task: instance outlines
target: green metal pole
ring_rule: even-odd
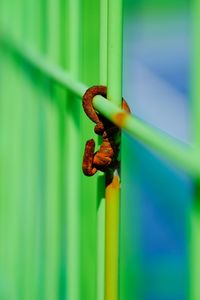
[[[194,182],[194,195],[192,201],[192,205],[190,213],[189,247],[190,247],[189,252],[190,270],[189,275],[190,273],[189,298],[191,300],[196,300],[200,299],[200,261],[199,257],[200,249],[200,174],[197,174],[196,178]],[[192,13],[193,46],[192,68],[191,85],[192,107],[192,116],[194,135],[194,144],[196,145],[198,153],[198,164],[200,160],[199,150],[200,152],[200,103],[199,99],[200,95],[200,89],[199,85],[200,79],[200,57],[199,53],[200,49],[200,0],[193,0],[191,5]]]
[[[199,97],[200,91],[199,87],[200,73],[200,58],[199,54],[200,46],[200,26],[199,28],[200,22],[200,1],[198,0],[193,0],[192,3],[191,7],[192,11],[192,15],[193,43],[193,51],[192,64],[191,83],[192,91],[191,89],[192,103],[192,107],[193,109],[192,114],[193,118],[192,118],[194,133],[194,142],[198,147],[199,150],[200,148],[200,136],[199,132],[200,128],[200,104]]]
[[[4,270],[4,274],[6,274],[5,265],[5,243],[2,242],[6,240],[7,233],[5,231],[5,219],[6,213],[5,214],[6,207],[5,209],[6,197],[6,186],[8,170],[7,164],[6,162],[8,153],[6,145],[7,137],[8,135],[6,131],[6,122],[8,121],[7,114],[6,104],[8,103],[7,98],[7,90],[6,81],[7,75],[6,77],[8,71],[6,65],[5,53],[1,49],[0,54],[0,65],[1,69],[0,76],[0,123],[1,131],[0,150],[1,156],[3,163],[0,172],[1,179],[0,184],[0,242],[2,246],[0,249],[0,269]],[[6,17],[7,13],[6,6],[6,1],[4,0],[2,4],[2,9],[0,12],[1,21],[2,21],[1,25],[4,31],[6,26]],[[5,280],[2,280],[3,285],[0,291],[0,296],[6,298],[6,293]]]
[[[105,249],[105,300],[118,300],[118,288],[119,266],[119,221],[120,199],[120,169],[115,169],[112,174],[113,178],[111,183],[107,184],[106,189],[106,210]],[[122,98],[122,0],[108,0],[108,85],[107,98],[117,106],[120,107]]]
[[[1,244],[0,251],[0,264],[1,270],[4,270],[4,275],[2,278],[2,287],[0,291],[0,297],[5,299],[11,296],[7,284],[8,278],[7,263],[9,259],[8,246],[8,230],[4,230],[9,226],[9,221],[7,209],[7,205],[9,200],[8,194],[10,182],[10,153],[8,145],[10,146],[10,140],[8,144],[8,138],[11,134],[12,130],[9,130],[9,118],[7,117],[10,113],[9,102],[10,97],[9,92],[10,92],[7,85],[7,78],[10,78],[10,73],[8,63],[8,57],[5,57],[5,53],[1,53],[1,96],[0,100],[1,116],[0,123],[1,121],[1,134],[0,149],[2,160],[2,166],[0,172],[2,176],[0,187],[0,240]],[[6,4],[4,7],[6,13]]]
[[[22,65],[19,70],[22,79],[21,88],[21,96],[23,103],[23,108],[22,115],[24,115],[23,121],[26,126],[23,126],[24,145],[22,141],[23,153],[23,162],[21,167],[23,174],[20,178],[24,178],[23,182],[24,186],[23,193],[23,198],[24,222],[21,226],[24,233],[24,244],[25,252],[22,259],[22,263],[24,267],[23,277],[21,279],[21,288],[24,299],[41,299],[43,295],[43,290],[42,263],[43,259],[42,255],[43,235],[43,228],[42,224],[43,220],[42,211],[43,203],[43,199],[41,192],[42,168],[43,164],[40,156],[43,150],[40,143],[41,129],[40,123],[41,107],[41,87],[35,71]],[[35,2],[31,0],[22,0],[19,8],[22,13],[21,20],[21,28],[22,40],[21,42],[23,47],[29,47],[40,53],[43,38],[41,29],[42,25],[42,17],[41,12],[42,2]]]
[[[19,167],[21,163],[21,139],[19,135],[19,131],[21,126],[21,103],[20,86],[21,80],[19,75],[18,77],[18,68],[17,64],[13,64],[12,60],[6,52],[1,57],[1,71],[3,74],[1,106],[3,110],[1,113],[1,119],[3,120],[1,133],[2,139],[0,147],[3,167],[2,174],[3,181],[0,189],[3,190],[3,197],[0,197],[1,214],[0,218],[2,218],[0,240],[2,246],[0,262],[1,268],[3,272],[2,290],[0,292],[0,298],[8,298],[17,299],[19,296],[19,272],[18,267],[20,251],[19,250],[20,245],[19,241],[20,237],[19,230],[20,217],[21,185],[21,178],[19,175]],[[5,29],[14,39],[19,41],[21,36],[20,31],[20,12],[19,7],[20,1],[16,0],[13,3],[13,10],[11,13],[9,4],[4,3],[5,21]],[[9,25],[9,17],[12,18],[13,24],[12,29]],[[14,97],[16,101],[12,101]],[[15,123],[11,121],[15,119]]]
[[[67,110],[66,129],[68,141],[65,156],[66,154],[66,163],[65,167],[67,171],[66,196],[66,210],[67,222],[66,226],[67,242],[66,246],[67,262],[66,266],[67,276],[67,290],[66,299],[80,300],[80,128],[79,124],[80,114],[80,103],[76,100],[77,96],[68,91],[67,96]],[[80,71],[80,0],[68,0],[67,13],[66,12],[67,31],[68,37],[66,47],[68,47],[68,57],[66,57],[66,65],[68,66],[68,70],[73,78],[78,79]]]
[[[97,222],[97,218],[98,200],[101,196],[101,190],[98,191],[98,182],[99,176],[94,176],[91,178],[86,177],[81,171],[81,246],[80,250],[81,256],[80,270],[81,282],[81,291],[80,300],[92,300],[97,298]],[[82,57],[81,64],[81,80],[88,86],[94,85],[99,83],[99,6],[100,0],[82,0],[81,3],[81,53]],[[97,144],[97,139],[94,133],[94,126],[85,114],[82,108],[81,102],[80,103],[81,107],[80,122],[81,148],[81,159],[83,154],[86,140],[93,136]],[[83,93],[79,99],[81,101]]]
[[[105,263],[104,265],[105,259],[105,195],[100,193],[101,197],[99,200],[97,215],[97,271],[98,269],[97,278],[97,300],[104,300],[105,288]],[[107,85],[107,22],[108,16],[107,7],[108,5],[107,0],[101,0],[100,3],[100,55],[99,53],[100,59],[100,85]],[[100,173],[99,178],[98,187],[99,191],[103,190],[104,192],[105,186],[105,175]],[[102,142],[99,138],[99,144]]]
[[[200,245],[200,237],[199,233],[200,225],[200,200],[199,202],[200,196],[200,183],[198,179],[195,183],[195,185],[193,201],[190,214],[189,213],[190,221],[189,243],[190,250],[189,253],[190,268],[189,277],[189,299],[192,300],[198,300],[200,296],[200,287],[199,283],[200,279],[200,265],[199,261]]]
[[[10,281],[10,286],[16,287],[15,294],[10,297],[14,299],[25,298],[27,284],[29,287],[29,299],[34,299],[36,288],[35,255],[35,231],[33,227],[29,230],[34,221],[32,217],[35,211],[35,203],[30,201],[33,196],[33,192],[30,197],[27,191],[31,189],[30,186],[36,182],[30,178],[30,167],[31,159],[29,155],[34,152],[34,147],[31,148],[32,152],[28,152],[29,142],[26,133],[32,118],[28,118],[28,110],[25,108],[29,107],[29,99],[23,100],[26,93],[27,86],[24,80],[24,74],[21,73],[21,68],[20,61],[16,60],[15,62],[11,60],[8,65],[12,73],[8,77],[10,86],[12,86],[12,92],[9,99],[15,98],[15,101],[8,103],[10,120],[15,120],[15,124],[11,123],[13,128],[8,136],[12,142],[12,146],[9,147],[12,151],[9,159],[11,164],[9,179],[11,188],[10,189],[10,198],[7,198],[7,203],[10,204],[10,217],[9,226],[11,230],[10,234],[7,230],[7,233],[10,237],[11,244],[8,246],[7,251],[9,258],[8,262],[13,262],[13,285]],[[14,16],[10,16],[13,21],[12,34],[14,40],[20,43],[23,43],[24,34],[23,13],[23,1],[19,0],[13,3],[13,8]],[[28,244],[31,236],[32,245]],[[12,249],[12,253],[9,253],[9,249]],[[27,226],[23,226],[25,222]],[[25,121],[27,117],[28,122]],[[23,154],[25,150],[26,155]],[[30,255],[31,253],[31,258],[29,261]],[[29,275],[27,279],[27,274]]]
[[[107,72],[108,72],[107,68],[108,54],[107,47],[108,39],[107,35],[108,35],[107,29],[108,23],[108,4],[107,0],[101,0],[100,3],[100,55],[99,53],[100,58],[100,62],[99,66],[100,70],[100,84],[103,85],[107,85]]]
[[[60,276],[60,265],[61,251],[60,232],[61,228],[60,211],[61,207],[60,188],[61,177],[60,176],[61,172],[60,163],[60,113],[59,104],[60,90],[58,86],[55,82],[48,82],[49,86],[46,89],[46,98],[44,103],[45,121],[45,165],[46,163],[45,172],[45,252],[45,299],[53,300],[59,297],[60,284],[59,280]],[[48,59],[55,65],[59,65],[60,63],[60,5],[59,1],[53,0],[48,0],[46,3],[46,20],[47,24],[46,49]]]
[[[107,98],[112,102],[121,108],[122,90],[122,47],[123,49],[122,40],[122,36],[123,28],[122,19],[123,15],[122,8],[122,0],[108,0],[108,66],[107,81],[108,87]]]

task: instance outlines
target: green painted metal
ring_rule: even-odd
[[[190,268],[189,279],[190,286],[188,298],[191,300],[196,300],[200,298],[200,287],[199,283],[200,273],[200,263],[199,259],[200,245],[199,231],[200,227],[200,202],[199,175],[198,173],[194,181],[194,189],[191,209],[190,213],[189,226],[189,264]],[[200,30],[199,26],[200,14],[200,1],[196,0],[193,0],[191,4],[192,12],[192,49],[193,49],[191,73],[191,89],[192,109],[191,113],[192,115],[191,119],[193,124],[193,143],[196,145],[199,159],[200,141],[200,117],[199,119],[200,111],[199,93],[200,67],[200,60],[199,56],[200,44]]]
[[[42,83],[34,71],[29,70],[28,75],[26,69],[27,67],[25,63],[19,59],[19,68],[18,72],[22,74],[21,93],[20,97],[23,102],[23,113],[26,117],[25,138],[25,150],[21,151],[26,153],[25,159],[22,164],[23,170],[26,174],[24,183],[26,188],[22,195],[22,215],[21,219],[25,222],[21,224],[22,230],[22,239],[25,250],[21,251],[20,264],[24,266],[22,269],[21,285],[21,299],[32,299],[36,298],[40,299],[44,298],[44,282],[43,278],[44,272],[43,268],[44,260],[44,208],[44,187],[40,186],[43,182],[44,154],[44,148],[39,152],[40,146],[43,142],[44,138],[42,135],[43,131],[41,121],[41,117],[43,106],[43,94],[41,91]],[[21,39],[18,41],[23,45],[27,43],[37,51],[43,51],[42,47],[43,33],[40,29],[43,20],[42,11],[42,3],[37,2],[34,7],[34,1],[22,1],[20,6],[18,3],[19,11],[21,8]],[[35,26],[35,19],[39,20]]]
[[[200,276],[199,258],[200,244],[198,231],[200,226],[199,187],[200,164],[199,159],[200,135],[199,72],[199,31],[200,1],[193,0],[194,60],[192,70],[192,95],[193,101],[194,139],[193,146],[186,145],[143,122],[133,115],[127,115],[121,110],[122,72],[122,0],[108,0],[82,0],[55,1],[13,0],[13,8],[11,13],[9,1],[1,0],[0,25],[2,30],[0,56],[0,124],[1,130],[0,149],[1,173],[0,188],[0,237],[1,245],[0,252],[0,299],[41,299],[104,300],[104,295],[105,201],[104,178],[102,174],[90,179],[83,176],[81,172],[81,157],[86,139],[93,137],[93,125],[86,117],[81,108],[81,98],[88,87],[94,84],[108,85],[108,100],[98,96],[93,101],[96,110],[128,133],[135,139],[186,171],[195,178],[194,201],[191,209],[190,230],[190,300],[200,300],[199,280]],[[121,291],[121,299],[127,292]],[[9,25],[12,16],[13,26]]]
[[[119,239],[120,195],[120,166],[113,171],[113,176],[112,183],[106,186],[106,201],[105,234],[105,300],[115,300],[119,299]],[[121,107],[122,97],[122,22],[122,16],[123,12],[122,7],[122,0],[108,0],[108,26],[107,51],[108,55],[107,60],[108,60],[107,79],[107,97],[110,103],[114,103],[117,107]],[[121,144],[121,133],[120,136],[115,137]]]
[[[193,111],[192,109],[192,114],[193,118],[192,118],[194,133],[194,143],[200,147],[200,133],[199,135],[200,123],[199,115],[200,113],[200,104],[198,100],[199,96],[199,86],[200,70],[199,65],[200,67],[200,59],[198,53],[199,53],[200,45],[200,41],[199,37],[200,31],[199,26],[200,6],[200,2],[197,0],[193,0],[191,5],[192,11],[193,20],[192,24],[193,32],[193,58],[191,71],[191,87],[192,105]]]
[[[200,207],[199,196],[200,198],[199,189],[199,181],[198,179],[195,183],[194,192],[194,196],[192,200],[192,205],[190,214],[189,225],[189,250],[190,254],[189,258],[190,264],[190,274],[189,278],[190,286],[188,298],[191,300],[195,300],[199,299],[200,294],[199,281],[199,256],[200,240],[199,236],[200,220]]]
[[[102,195],[102,191],[97,189],[97,187],[99,180],[99,175],[93,177],[88,179],[81,173],[81,193],[82,197],[81,202],[81,246],[80,250],[81,256],[80,270],[81,282],[80,297],[82,300],[86,299],[91,300],[97,298],[97,211],[99,199]],[[81,66],[81,75],[80,79],[88,86],[94,85],[99,83],[99,5],[100,1],[96,0],[92,1],[88,0],[83,0],[81,3],[81,19],[82,21],[81,26],[82,30],[81,32],[82,38],[81,50],[82,57]],[[81,110],[80,119],[81,135],[83,138],[81,142],[81,153],[83,153],[86,140],[94,136],[97,143],[97,139],[94,135],[94,127],[91,121],[87,118],[82,109]]]
[[[80,231],[80,171],[79,173],[81,160],[80,145],[80,103],[76,100],[77,96],[71,93],[68,93],[67,97],[67,109],[68,115],[66,123],[66,130],[68,133],[68,141],[65,155],[67,156],[66,163],[66,167],[68,170],[67,177],[66,192],[67,206],[66,204],[67,220],[66,232],[67,238],[66,243],[67,259],[66,263],[67,267],[66,286],[68,286],[66,295],[66,299],[72,299],[76,300],[80,299]],[[80,4],[80,0],[68,0],[68,10],[66,14],[68,34],[68,62],[67,60],[68,69],[72,77],[78,79],[80,78],[80,12],[79,8]]]
[[[120,107],[121,106],[122,90],[122,17],[123,13],[122,6],[122,0],[109,0],[108,3],[108,81],[107,79],[108,87],[107,98]]]
[[[129,115],[123,124],[121,124],[122,129],[124,129],[135,138],[149,147],[158,152],[163,156],[171,160],[194,176],[199,174],[199,163],[198,154],[195,146],[189,146],[182,143],[164,133],[140,120],[135,116]],[[79,96],[83,95],[87,88],[87,86],[81,82],[73,79],[70,74],[64,71],[50,63],[46,60],[34,54],[32,54],[28,51],[24,51],[24,52],[17,47],[12,47],[13,43],[4,43],[4,45],[16,51],[16,53],[28,61],[32,65],[40,70],[40,71],[70,90]],[[122,112],[122,110],[114,105],[109,101],[100,96],[94,98],[94,106],[98,111],[117,124],[116,120],[112,116]]]
[[[123,110],[117,107],[109,101],[100,96],[96,96],[93,102],[96,109],[114,123],[118,125],[125,130],[132,136],[136,139],[160,154],[164,157],[173,161],[177,165],[184,169],[194,176],[199,175],[199,164],[198,153],[195,146],[188,146],[183,143],[178,141],[147,124],[136,117],[125,113],[124,114]],[[119,114],[119,118],[117,117]]]
[[[45,220],[45,233],[44,231],[45,244],[44,281],[44,295],[45,299],[59,299],[60,262],[61,249],[60,238],[60,215],[61,205],[60,188],[61,176],[60,153],[59,149],[60,143],[60,120],[59,103],[60,89],[56,83],[48,83],[46,90],[47,101],[44,102],[45,118],[45,164],[45,212],[44,216]],[[59,16],[60,9],[58,1],[50,0],[46,8],[47,37],[46,42],[46,54],[49,60],[56,64],[60,64],[59,41],[60,43],[59,35],[60,31],[59,22],[60,14]]]
[[[99,200],[99,204],[97,208],[97,273],[97,300],[104,300],[105,281],[104,283],[105,269],[105,264],[101,262],[105,260],[105,197],[104,192]],[[100,3],[100,43],[99,48],[100,46],[99,61],[99,75],[100,85],[107,85],[107,54],[108,56],[107,49],[107,38],[108,5],[107,0],[101,0]],[[105,175],[102,173],[99,178],[98,186],[98,190],[100,191],[105,189]],[[101,143],[101,139],[99,138],[98,142]]]

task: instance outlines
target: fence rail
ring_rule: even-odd
[[[134,138],[143,143],[151,149],[156,151],[164,157],[173,161],[174,163],[193,176],[197,176],[200,175],[200,161],[197,147],[188,145],[170,136],[139,119],[137,116],[131,115],[124,112],[117,106],[111,102],[106,101],[106,99],[101,96],[95,96],[93,103],[95,108],[103,115],[115,124],[129,133]],[[83,95],[89,87],[84,84],[73,77],[72,75],[56,65],[51,63],[43,57],[29,50],[22,49],[14,43],[8,41],[1,39],[1,44],[23,60],[44,74],[48,78],[56,82],[61,85],[66,89],[78,96],[77,100],[81,100]]]

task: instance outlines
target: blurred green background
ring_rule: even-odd
[[[85,141],[93,135],[93,127],[82,112],[81,103],[70,92],[40,73],[10,47],[5,46],[5,41],[13,41],[22,51],[26,49],[43,56],[50,62],[66,70],[89,86],[99,83],[99,14],[100,0],[83,0],[78,8],[76,1],[34,0],[0,0],[0,29],[1,39],[0,56],[0,269],[0,299],[5,300],[57,299],[64,300],[103,300],[103,256],[99,258],[98,238],[103,241],[103,218],[99,212],[99,204],[102,198],[102,181],[101,175],[88,180],[81,173],[81,159]],[[189,177],[154,153],[124,134],[122,146],[122,190],[120,244],[120,280],[119,284],[120,300],[181,300],[188,299],[189,278],[188,271],[189,254],[188,249],[188,221],[192,195],[193,183]],[[124,0],[124,67],[123,94],[135,115],[180,140],[188,143],[192,141],[190,89],[191,40],[191,16],[190,1],[182,0],[169,1],[165,0]]]
[[[124,140],[124,165],[122,190],[124,195],[122,203],[122,232],[121,246],[123,250],[122,261],[126,261],[121,285],[128,291],[127,299],[170,300],[179,300],[188,299],[189,279],[188,269],[189,265],[188,230],[189,211],[192,197],[192,183],[189,177],[155,154],[125,135]],[[142,119],[180,140],[188,143],[192,141],[190,82],[191,48],[191,1],[149,1],[125,1],[124,57],[124,95],[131,105],[132,112]]]

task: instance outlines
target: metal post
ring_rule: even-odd
[[[189,290],[189,300],[196,300],[200,299],[200,260],[199,256],[200,252],[200,174],[196,175],[194,181],[194,195],[192,201],[192,205],[190,213],[189,249],[190,270],[189,275],[190,273],[189,283],[190,281]],[[199,53],[200,49],[200,0],[193,0],[191,5],[192,11],[192,20],[193,40],[192,73],[191,79],[192,107],[192,118],[194,133],[194,144],[196,145],[198,156],[198,161],[200,161],[200,100],[199,102],[200,92],[199,84],[200,78],[200,57]]]
[[[59,283],[60,273],[61,243],[60,238],[61,222],[60,215],[61,205],[60,190],[61,174],[60,151],[60,113],[58,105],[60,90],[58,85],[54,82],[49,81],[44,88],[45,99],[43,103],[44,107],[44,126],[45,130],[44,134],[45,144],[45,176],[44,180],[45,190],[45,237],[45,251],[44,274],[45,281],[44,284],[44,298],[49,300],[57,299],[59,296],[60,281]],[[59,1],[53,0],[48,0],[46,3],[46,24],[47,28],[46,43],[46,55],[51,62],[57,65],[60,63],[60,41],[59,37],[60,33],[60,5]]]
[[[22,66],[18,69],[21,79],[21,93],[22,103],[21,116],[24,115],[23,122],[23,126],[21,130],[23,133],[23,142],[22,140],[24,151],[23,160],[21,164],[23,175],[20,176],[23,181],[24,186],[21,197],[21,207],[23,219],[20,223],[21,229],[21,239],[24,251],[21,251],[19,264],[23,265],[22,269],[19,275],[20,280],[21,298],[27,298],[31,300],[37,297],[37,289],[38,279],[37,281],[38,264],[36,250],[37,239],[36,232],[36,226],[34,225],[38,223],[36,207],[37,208],[38,195],[36,191],[37,182],[35,176],[38,176],[36,169],[37,169],[37,141],[36,137],[39,131],[35,122],[37,118],[35,114],[35,108],[37,111],[37,103],[35,103],[35,96],[37,92],[35,88],[35,82],[33,74],[29,71],[22,73]],[[36,17],[35,12],[38,10],[32,10],[34,4],[32,0],[23,1],[19,6],[19,10],[23,8],[21,20],[22,22],[21,33],[24,38],[23,44],[27,43],[31,46],[33,46],[37,49],[38,44],[37,33],[37,29],[34,25],[34,21]],[[31,170],[32,159],[35,169]],[[30,178],[33,174],[34,178]]]
[[[98,207],[97,214],[97,271],[98,269],[97,276],[97,300],[104,300],[105,288],[105,279],[104,281],[105,273],[105,216],[105,194],[99,193],[101,196]],[[100,85],[107,85],[107,22],[108,16],[107,7],[108,5],[107,0],[101,0],[100,3],[100,54],[99,52],[100,60],[99,68],[100,76]],[[105,189],[105,175],[100,173],[99,177],[98,188],[100,191]],[[99,138],[99,144],[102,142]]]
[[[105,268],[105,300],[118,300],[118,293],[119,251],[119,220],[120,198],[120,170],[116,169],[113,173],[113,178],[111,183],[106,186],[106,223]],[[122,0],[108,0],[108,87],[107,98],[118,106],[121,106],[122,94]]]
[[[66,165],[65,163],[67,181],[66,186],[66,237],[67,235],[66,244],[66,253],[67,257],[66,266],[66,299],[80,300],[80,194],[80,129],[79,125],[80,111],[80,103],[76,100],[77,96],[73,94],[68,90],[67,93],[67,116],[65,129],[67,133],[66,152]],[[80,0],[67,0],[67,6],[66,21],[67,35],[66,48],[68,48],[68,57],[65,57],[65,63],[68,67],[68,69],[73,79],[79,79],[80,57]]]
[[[81,241],[80,254],[81,258],[80,265],[81,290],[80,299],[83,300],[92,300],[97,298],[97,229],[97,220],[98,198],[102,191],[98,191],[98,175],[91,178],[85,177],[81,170],[81,204],[80,208],[81,214]],[[82,57],[80,66],[81,76],[81,80],[88,86],[94,85],[99,83],[99,6],[99,0],[81,0],[81,47],[80,49]],[[80,122],[81,150],[81,159],[83,154],[86,140],[92,137],[97,141],[94,132],[94,127],[92,123],[85,114],[80,103],[81,107]],[[85,91],[80,96],[79,100],[82,100],[82,97]],[[82,161],[81,161],[79,171],[80,171]]]

